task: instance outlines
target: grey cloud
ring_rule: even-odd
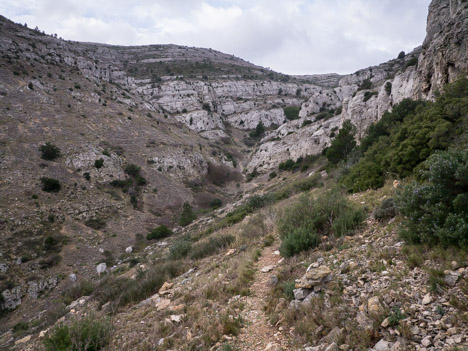
[[[27,22],[30,27],[38,26],[49,33],[55,33],[67,39],[127,45],[170,43],[192,46],[209,47],[241,57],[251,62],[286,73],[303,74],[333,72],[348,73],[372,64],[376,64],[394,57],[402,50],[408,51],[422,43],[425,32],[425,25],[429,0],[290,0],[284,1],[250,0],[140,0],[136,1],[116,0],[83,0],[79,2],[70,0],[3,0],[0,9],[2,14],[17,22]]]

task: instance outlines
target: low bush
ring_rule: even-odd
[[[39,180],[41,180],[42,186],[42,190],[46,192],[59,192],[61,189],[61,185],[59,180],[53,178],[43,177]]]
[[[300,107],[294,106],[288,106],[283,109],[285,116],[288,120],[295,120],[299,118]]]
[[[41,158],[45,160],[53,160],[59,157],[60,157],[61,153],[60,149],[55,145],[49,142],[46,142],[46,143],[40,146],[39,150],[41,153]]]
[[[292,230],[288,235],[283,238],[280,250],[280,254],[284,257],[291,257],[303,251],[316,247],[320,243],[320,239],[316,232],[314,234],[314,229],[312,225],[307,225]]]
[[[103,167],[104,163],[104,159],[102,158],[95,160],[94,165],[95,168],[99,169]]]
[[[188,225],[194,221],[197,217],[193,210],[192,206],[187,202],[184,202],[182,212],[179,219],[179,224],[184,227]]]
[[[379,221],[383,221],[387,220],[396,216],[397,212],[396,206],[393,198],[387,198],[382,201],[382,202],[379,207],[374,210],[374,215],[375,219]]]
[[[91,218],[85,222],[85,225],[91,228],[96,230],[100,230],[106,227],[106,222],[104,219],[100,218]]]
[[[192,247],[191,254],[191,258],[196,259],[200,259],[205,257],[210,256],[218,252],[222,248],[224,248],[231,244],[235,239],[235,237],[226,233],[225,235],[221,235],[212,237],[204,241],[198,243]]]
[[[222,205],[222,200],[218,198],[216,199],[215,199],[210,202],[210,206],[212,209],[216,209],[221,207]]]
[[[185,266],[175,262],[156,262],[153,266],[145,272],[141,271],[138,274],[137,279],[121,278],[117,278],[113,276],[109,276],[102,280],[94,290],[93,294],[99,302],[102,305],[108,302],[118,306],[126,306],[126,305],[139,302],[152,295],[159,289],[166,280],[173,278],[184,272]]]
[[[149,233],[147,234],[146,238],[147,240],[160,239],[168,237],[172,235],[174,233],[165,225],[160,225],[160,226],[154,229]]]
[[[187,256],[191,250],[192,249],[192,245],[191,241],[186,238],[177,241],[172,245],[170,249],[170,253],[169,257],[173,260],[178,260],[183,258]]]
[[[262,121],[260,121],[257,125],[255,129],[249,133],[249,137],[254,138],[258,138],[264,135],[265,129],[264,125]]]
[[[364,209],[353,204],[346,198],[341,189],[336,188],[324,192],[316,198],[306,195],[301,196],[298,200],[286,208],[280,216],[277,225],[278,231],[282,240],[280,252],[283,256],[288,257],[295,255],[303,251],[316,247],[320,242],[320,236],[333,236],[337,237],[345,235],[351,235],[361,224],[366,217]]]
[[[397,192],[396,201],[399,211],[404,217],[400,233],[401,237],[406,241],[412,243],[425,243],[432,245],[453,246],[467,248],[468,244],[468,150],[450,150],[436,153],[431,156],[420,166],[419,179],[405,186]]]
[[[42,269],[46,269],[51,268],[59,264],[62,258],[59,254],[55,253],[57,254],[53,254],[44,258],[39,261],[39,267]]]
[[[103,349],[109,343],[111,334],[112,327],[109,319],[107,318],[98,319],[94,315],[90,315],[74,322],[70,326],[63,324],[61,324],[54,328],[46,337],[43,342],[46,351],[98,351]]]

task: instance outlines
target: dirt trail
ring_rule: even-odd
[[[271,288],[268,284],[273,274],[275,274],[276,268],[281,257],[273,253],[278,249],[274,247],[268,247],[263,250],[262,255],[257,262],[255,266],[256,271],[254,282],[250,289],[251,295],[247,297],[242,315],[245,321],[246,325],[236,339],[235,345],[239,350],[258,351],[268,350],[272,351],[289,350],[287,338],[276,328],[269,323],[263,309],[265,301],[265,297]],[[269,266],[275,266],[270,272],[262,272],[262,269]]]

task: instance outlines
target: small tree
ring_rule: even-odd
[[[402,59],[406,56],[405,51],[401,51],[398,56],[398,59]]]
[[[46,192],[59,192],[61,188],[61,184],[60,184],[59,180],[53,178],[43,177],[39,180],[41,180],[42,186],[42,190]]]
[[[250,132],[249,136],[253,138],[259,137],[263,135],[265,131],[265,129],[264,125],[261,120],[257,125],[254,131]]]
[[[326,156],[331,163],[336,164],[343,160],[345,160],[350,153],[352,149],[356,146],[356,142],[354,138],[356,133],[356,127],[352,124],[350,120],[346,120],[343,125],[335,139],[332,141],[331,145],[326,152]]]
[[[95,160],[94,164],[95,168],[97,168],[98,169],[103,167],[104,163],[104,159],[102,158]]]
[[[147,240],[158,239],[164,238],[172,235],[174,233],[168,227],[164,225],[160,225],[160,226],[154,229],[149,233],[146,235]]]
[[[186,201],[183,205],[183,209],[181,215],[180,214],[179,224],[184,227],[188,225],[193,222],[196,218],[196,216],[191,205],[187,202]]]
[[[61,153],[59,148],[53,144],[49,142],[46,142],[46,143],[40,146],[39,150],[41,153],[41,158],[45,160],[53,160],[59,157]]]

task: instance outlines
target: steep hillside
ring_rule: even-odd
[[[466,273],[463,252],[454,262],[442,261],[438,278],[450,280],[436,304],[421,302],[425,279],[434,279],[432,270],[412,269],[392,222],[378,223],[366,208],[367,223],[355,235],[320,244],[318,251],[285,260],[277,258],[280,238],[277,220],[297,194],[335,182],[327,179],[326,160],[317,156],[332,143],[346,120],[354,124],[358,144],[369,126],[406,98],[434,100],[447,84],[467,74],[468,2],[461,0],[432,0],[429,10],[426,38],[422,46],[385,63],[342,76],[335,74],[292,76],[277,73],[215,50],[169,45],[134,46],[126,47],[67,41],[32,30],[0,17],[0,336],[0,349],[40,349],[45,335],[58,320],[70,322],[91,312],[107,328],[107,315],[112,317],[111,349],[190,350],[194,349],[245,350],[284,349],[337,350],[338,344],[355,345],[342,350],[370,348],[382,338],[387,350],[385,337],[403,349],[449,350],[450,346],[466,344],[466,325],[456,322],[466,317],[464,301]],[[323,298],[314,310],[333,309],[310,329],[297,318],[303,300],[313,287]],[[392,307],[400,298],[418,331],[383,326],[383,317],[403,319]],[[395,192],[389,183],[382,189],[350,197],[351,203],[374,206]],[[291,296],[294,279],[300,278],[309,264],[323,275],[316,282]],[[407,273],[402,284],[415,286],[408,294],[399,282],[402,270]],[[462,308],[446,305],[454,295]],[[344,329],[344,317],[358,321]],[[372,299],[379,294],[386,294],[385,301]],[[325,321],[332,317],[340,329]],[[331,286],[321,288],[333,275]],[[321,196],[321,191],[312,190],[312,196]],[[252,334],[244,327],[251,322]]]

